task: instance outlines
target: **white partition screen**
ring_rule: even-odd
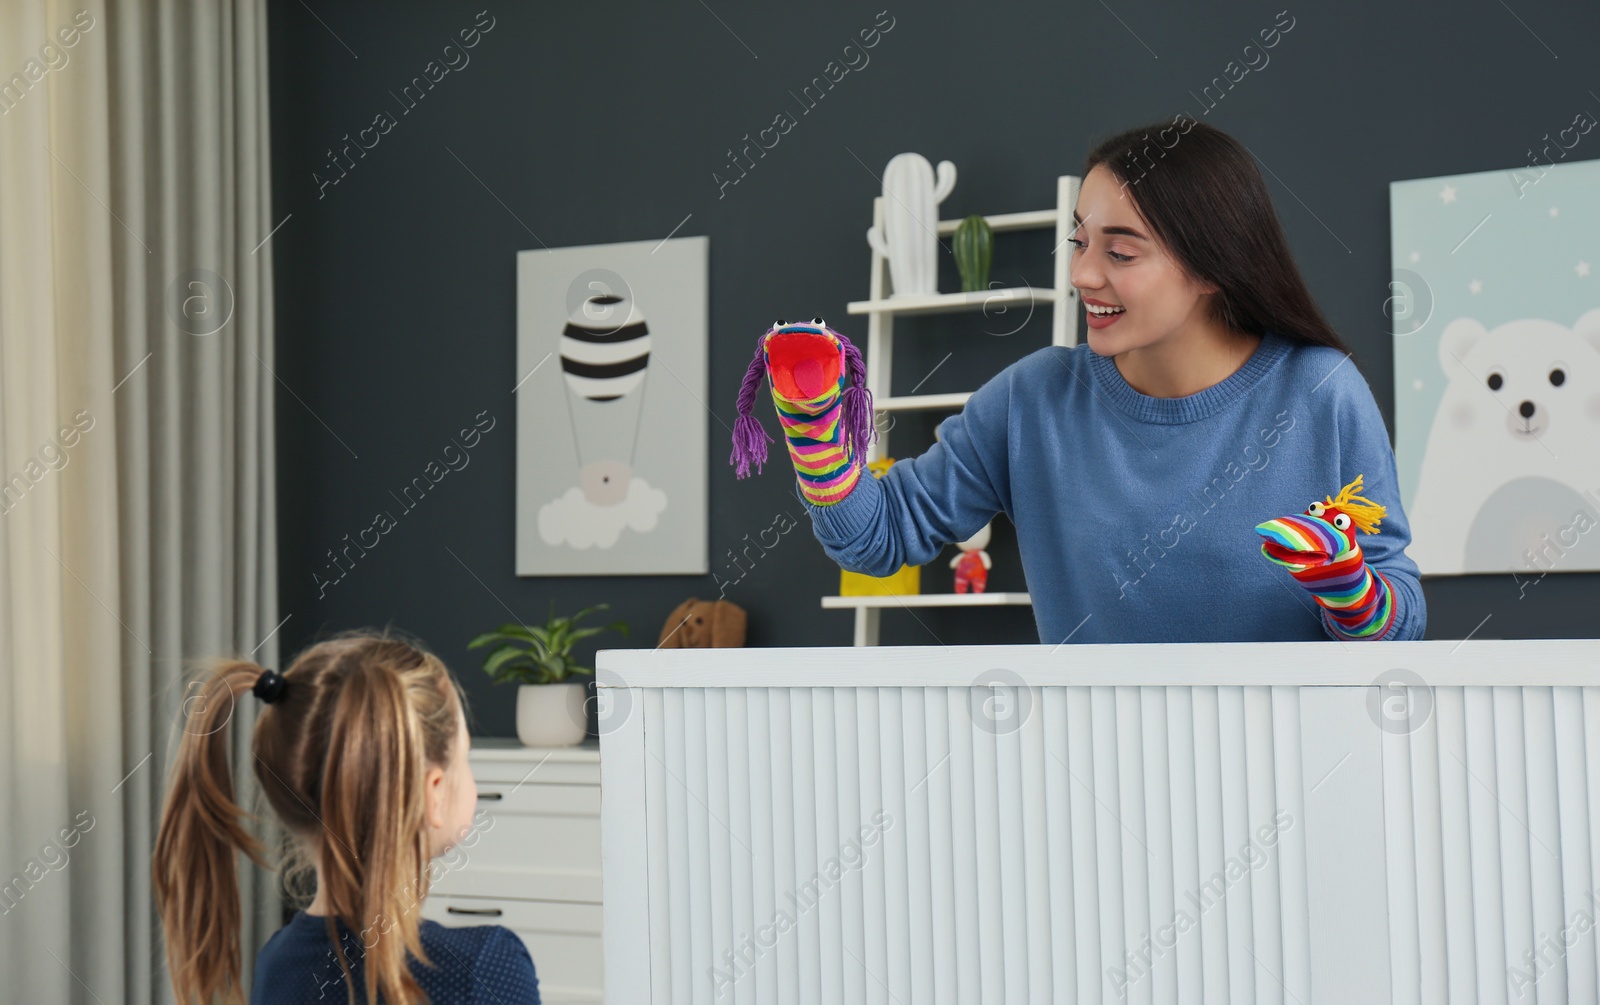
[[[1418,643],[609,651],[600,653],[607,998],[622,1003],[795,1003],[1270,1002],[1274,1003],[1595,1001],[1594,863],[1599,862],[1600,706],[1599,643]]]

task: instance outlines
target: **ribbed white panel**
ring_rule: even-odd
[[[1523,688],[1523,719],[1526,756],[1525,767],[1529,781],[1527,822],[1530,836],[1529,854],[1534,925],[1534,949],[1544,963],[1536,986],[1539,1005],[1552,1005],[1569,1002],[1567,993],[1566,946],[1562,943],[1565,920],[1560,831],[1557,808],[1558,775],[1556,770],[1554,697],[1552,688]]]
[[[1168,781],[1171,797],[1171,836],[1173,897],[1170,915],[1175,918],[1177,909],[1190,907],[1185,895],[1200,888],[1198,805],[1195,702],[1191,688],[1173,688],[1167,695],[1167,721]],[[1205,1000],[1204,960],[1200,938],[1202,929],[1198,925],[1177,942],[1174,956],[1177,986],[1177,999],[1180,1005],[1195,1005]],[[1219,995],[1210,1000],[1221,1000]]]
[[[1004,944],[1006,1002],[1010,1005],[1025,1005],[1029,1001],[1031,945],[1027,890],[1029,880],[1025,846],[1028,823],[1024,815],[1021,739],[1026,726],[1019,722],[1017,729],[1007,729],[996,736],[996,772],[993,783],[997,794],[997,821],[999,825],[999,855],[1004,933],[1008,934]],[[1031,700],[1029,689],[1020,687],[1005,697],[1020,707]],[[1047,876],[1041,873],[1034,875],[1035,882],[1047,882]]]
[[[815,794],[815,846],[823,861],[837,855],[836,836],[844,832],[840,829],[837,772],[835,693],[831,688],[812,689],[811,717],[812,747],[815,764],[815,779],[812,790]],[[820,1001],[843,1002],[847,959],[844,955],[842,938],[843,922],[842,891],[835,891],[839,895],[819,897],[816,912],[819,930]]]
[[[1046,809],[1049,884],[1048,891],[1050,916],[1048,932],[1052,946],[1051,1001],[1073,1001],[1078,993],[1078,962],[1080,954],[1078,907],[1074,895],[1074,840],[1048,840],[1052,836],[1074,833],[1072,815],[1072,784],[1066,728],[1041,729],[1044,751],[1044,805]],[[1069,688],[1049,688],[1040,690],[1044,721],[1055,724],[1066,723],[1069,718]]]
[[[1297,687],[1275,686],[1271,689],[1276,797],[1275,804],[1286,820],[1302,822],[1300,826],[1276,827],[1282,909],[1279,918],[1282,937],[1283,987],[1292,1002],[1309,1003],[1312,994],[1307,853],[1305,830],[1305,790],[1303,771],[1300,695]]]
[[[908,688],[900,691],[904,779],[904,826],[898,829],[905,842],[909,958],[910,1000],[929,1002],[934,1001],[934,923],[932,901],[931,835],[934,824],[929,808],[926,779],[930,770],[926,721],[928,695],[924,689]],[[949,820],[940,820],[938,826],[949,827]]]
[[[1506,915],[1499,842],[1500,808],[1497,800],[1494,737],[1494,688],[1466,687],[1464,697],[1465,717],[1465,767],[1472,866],[1477,963],[1477,989],[1481,1005],[1507,1005],[1508,995],[1504,930]]]
[[[1600,689],[1589,687],[1496,687],[1408,688],[1412,710],[1431,709],[1408,733],[1386,734],[1383,749],[1386,852],[1390,883],[1390,946],[1394,1000],[1502,1005],[1517,1002],[1559,1003],[1597,1000],[1595,862],[1600,851],[1596,828],[1600,761],[1593,738],[1600,734]]]
[[[975,728],[971,730],[972,744],[971,772],[973,779],[975,818],[970,825],[975,830],[978,883],[979,951],[978,960],[982,1001],[992,1003],[1005,1002],[1005,930],[1000,877],[999,805],[996,781],[998,775],[995,736],[991,731]],[[990,698],[979,692],[979,700],[1003,701],[1003,698]],[[1001,714],[992,708],[988,714]],[[970,708],[966,722],[971,721]]]
[[[667,729],[664,759],[665,778],[660,789],[651,793],[662,799],[667,823],[668,882],[663,890],[663,903],[671,907],[670,930],[666,933],[671,950],[671,971],[674,1002],[693,1000],[693,977],[694,943],[690,919],[694,898],[671,895],[675,892],[693,889],[690,862],[693,842],[688,804],[691,791],[685,779],[685,710],[687,691],[669,688],[664,697],[663,723],[678,724]],[[709,964],[715,961],[711,946],[703,946],[701,960]]]
[[[1410,750],[1408,737],[1405,733],[1385,732],[1382,739],[1384,783],[1384,808],[1388,849],[1386,858],[1391,929],[1391,1005],[1420,1005],[1419,939],[1417,898],[1413,892],[1417,885],[1417,853],[1412,812],[1413,781],[1410,771]],[[1387,704],[1401,700],[1397,695],[1385,693],[1381,699]],[[1403,718],[1385,711],[1392,719]]]
[[[748,704],[749,694],[745,689],[733,688],[722,691],[725,717],[723,732],[728,769],[726,784],[730,867],[730,913],[726,923],[755,916],[752,898],[753,872],[757,865],[753,849],[751,765]],[[735,1005],[756,1005],[757,988],[753,980],[735,983],[731,994],[722,997]],[[733,938],[737,941],[744,933],[735,931]]]
[[[1521,688],[1497,687],[1493,689],[1493,747],[1495,754],[1495,792],[1498,806],[1504,921],[1504,942],[1508,967],[1514,968],[1525,965],[1525,955],[1533,952],[1534,942],[1530,846],[1532,842],[1527,820],[1527,778]]]
[[[818,890],[816,879],[823,858],[818,853],[817,830],[817,809],[819,804],[814,779],[814,752],[811,708],[813,690],[804,688],[790,689],[790,722],[794,849],[794,865],[789,896],[796,916],[796,937],[799,1001],[805,1003],[823,1000],[821,992],[822,972],[818,910],[804,908],[815,901]],[[831,803],[832,780],[828,778],[827,783]]]
[[[1420,1000],[1427,1002],[1444,1002],[1448,994],[1448,969],[1444,882],[1445,857],[1436,851],[1442,847],[1442,812],[1438,785],[1432,781],[1439,777],[1438,716],[1430,714],[1410,735],[1409,762],[1412,778],[1413,804],[1416,810],[1414,832],[1414,862],[1418,904],[1416,912],[1419,937],[1417,941]],[[1409,694],[1419,696],[1419,689],[1411,688]]]
[[[961,1000],[959,995],[960,979],[957,953],[961,916],[957,906],[956,869],[943,866],[955,862],[953,801],[949,762],[953,754],[950,733],[950,691],[946,688],[926,688],[925,693],[926,768],[919,784],[926,802],[929,821],[928,838],[929,842],[928,861],[932,929],[933,1002],[937,1005],[954,1005]]]
[[[960,770],[959,765],[974,763],[973,731],[956,727],[970,720],[968,691],[951,687],[948,692],[946,721],[949,725],[950,758],[940,773],[949,780],[951,791],[951,850],[955,880],[957,1000],[962,1003],[983,1000],[979,913],[979,876],[975,826],[956,826],[955,821],[975,821],[977,782],[972,771]]]
[[[1244,692],[1242,687],[1218,687],[1218,720],[1222,791],[1220,811],[1222,826],[1221,853],[1227,856],[1220,874],[1226,879],[1236,859],[1249,844],[1248,770],[1245,737]],[[1231,1001],[1258,1002],[1254,950],[1254,920],[1251,911],[1253,874],[1233,868],[1239,877],[1229,894],[1218,906],[1226,912]]]
[[[1152,1001],[1152,983],[1147,974],[1154,954],[1151,942],[1153,936],[1148,889],[1148,873],[1152,857],[1146,835],[1143,787],[1140,693],[1137,687],[1124,686],[1115,688],[1116,717],[1112,750],[1116,761],[1117,789],[1106,793],[1115,808],[1112,813],[1120,825],[1124,947],[1141,979],[1129,983],[1127,999],[1132,1005],[1149,1005]]]
[[[669,811],[644,814],[647,851],[650,967],[652,1000],[661,1001],[685,1000],[680,995],[687,993],[687,947],[671,937],[672,931],[682,931],[676,923],[688,910],[682,898],[671,898],[674,865],[667,842],[674,823]],[[659,798],[668,790],[666,730],[658,729],[646,735],[645,790]],[[642,717],[654,722],[666,722],[666,691],[653,689],[641,693]],[[681,962],[673,958],[682,952]]]
[[[1210,1002],[1312,1003],[1299,690],[1291,687],[1063,687],[984,688],[638,688],[645,769],[640,823],[647,848],[650,985],[654,1002],[765,1005],[903,1003]],[[1526,763],[1565,772],[1562,805],[1587,789],[1586,717],[1600,714],[1575,690],[1554,704],[1517,701],[1516,736],[1540,734],[1548,744]],[[1587,887],[1591,822],[1550,817],[1551,797],[1523,792],[1517,805],[1537,816],[1540,839],[1586,851],[1582,869],[1523,864],[1563,904]],[[1471,791],[1456,783],[1449,809],[1465,820]],[[1477,863],[1462,855],[1445,866],[1476,881]],[[1596,944],[1582,950],[1593,988]],[[1455,708],[1457,740],[1467,729],[1459,700]],[[1442,772],[1443,739],[1435,745],[1434,775]],[[1438,929],[1450,916],[1441,908],[1430,915]]]
[[[1558,806],[1565,808],[1559,814],[1563,901],[1568,922],[1580,908],[1593,917],[1595,902],[1589,894],[1596,888],[1591,855],[1591,813],[1594,807],[1589,799],[1583,689],[1571,687],[1553,688],[1555,736],[1555,769],[1558,780]],[[1575,1001],[1600,1001],[1600,984],[1594,935],[1574,931],[1566,952],[1567,997]]]
[[[844,991],[842,1001],[847,1005],[866,1005],[868,979],[860,962],[861,948],[866,944],[868,926],[865,910],[865,890],[862,870],[856,867],[843,874],[840,890],[841,924],[839,935]],[[841,769],[859,763],[859,739],[856,728],[859,691],[855,689],[841,689],[835,692],[834,709],[835,762]],[[862,825],[860,776],[848,770],[836,770],[838,826],[840,834],[847,838],[859,834]]]
[[[1074,915],[1077,938],[1076,957],[1078,1000],[1085,1003],[1100,1002],[1104,976],[1100,910],[1101,906],[1097,819],[1103,815],[1094,793],[1093,731],[1091,727],[1094,701],[1092,688],[1070,686],[1067,691],[1067,714],[1068,776],[1070,783],[1071,824],[1068,833],[1072,848],[1073,866]]]
[[[1126,938],[1124,929],[1123,848],[1125,827],[1115,808],[1120,799],[1117,763],[1116,729],[1118,712],[1114,687],[1091,687],[1091,724],[1089,730],[1092,740],[1087,781],[1093,802],[1092,813],[1097,855],[1094,865],[1099,875],[1100,935],[1100,958],[1095,964],[1095,972],[1100,978],[1098,990],[1104,990],[1104,998],[1119,997],[1109,986],[1114,972],[1125,972],[1130,961],[1126,955]]]
[[[1600,688],[1584,687],[1582,693],[1583,734],[1586,754],[1581,764],[1585,772],[1588,814],[1591,884],[1590,890],[1600,889]],[[1591,937],[1600,943],[1600,924],[1596,924]]]
[[[1403,731],[1370,704],[1381,693],[1347,647],[1309,644],[1182,646],[946,647],[929,650],[666,653],[604,650],[601,670],[639,675],[614,691],[622,715],[605,725],[602,800],[608,993],[632,1005],[684,1002],[744,1005],[1095,1002],[1463,1003],[1596,1002],[1600,986],[1600,648],[1570,639],[1545,642],[1423,642],[1364,647],[1436,686],[1397,691],[1402,704],[1433,706]],[[987,659],[1003,660],[1026,690],[983,687],[972,675]]]
[[[1176,915],[1177,892],[1174,884],[1172,790],[1170,774],[1167,688],[1143,687],[1138,690],[1141,714],[1140,731],[1144,772],[1144,831],[1149,851],[1147,881],[1152,926],[1149,930],[1153,945],[1150,979],[1151,1000],[1169,1005],[1178,1001],[1177,954],[1163,946],[1162,930]]]
[[[1251,915],[1254,950],[1252,954],[1257,1002],[1285,1005],[1285,989],[1283,981],[1279,859],[1262,847],[1266,835],[1273,830],[1276,811],[1275,758],[1270,688],[1258,685],[1243,688],[1246,719],[1247,832],[1245,858],[1252,871]]]
[[[702,689],[701,713],[704,723],[701,771],[705,776],[708,846],[707,867],[711,946],[733,949],[736,933],[730,929],[734,918],[733,901],[733,877],[739,871],[734,853],[744,838],[736,833],[730,810],[730,783],[732,776],[727,760],[729,725],[727,713],[726,692],[722,689]],[[726,862],[727,868],[715,867]]]
[[[713,992],[714,980],[712,970],[725,948],[732,948],[731,942],[718,943],[713,938],[712,918],[716,891],[711,888],[712,861],[711,836],[713,828],[719,827],[707,805],[707,772],[705,688],[692,688],[683,690],[683,761],[678,775],[687,794],[682,811],[686,819],[684,849],[690,888],[701,892],[689,901],[690,984],[697,1001],[707,1001]]]
[[[1051,902],[1052,875],[1050,854],[1052,810],[1047,782],[1048,764],[1044,753],[1046,712],[1043,688],[1033,687],[1026,692],[1030,712],[1018,731],[1019,774],[1021,805],[1023,812],[1024,854],[1021,881],[1027,900],[1027,945],[1029,1001],[1052,1001],[1055,991],[1055,934],[1050,930],[1054,913]],[[1072,939],[1072,928],[1058,936],[1065,941]]]
[[[764,935],[758,930],[757,948],[768,942],[772,943],[770,955],[755,957],[769,962],[768,969],[774,974],[775,1000],[780,1005],[799,1004],[798,950],[794,916],[795,836],[793,801],[791,723],[790,715],[791,689],[771,689],[768,693],[768,736],[770,747],[769,766],[773,846],[767,869],[761,871],[770,885],[773,914],[752,919],[752,925],[764,925],[771,934]]]
[[[1469,809],[1469,787],[1474,784],[1467,771],[1466,722],[1467,713],[1464,688],[1437,688],[1434,692],[1434,716],[1438,746],[1437,764],[1439,775],[1438,815],[1439,857],[1443,897],[1442,910],[1446,931],[1447,1000],[1468,1005],[1495,999],[1478,996],[1476,905],[1483,900],[1475,891],[1471,843],[1458,840],[1443,841],[1443,835],[1468,835],[1471,824]]]
[[[1211,905],[1210,878],[1224,872],[1226,855],[1223,834],[1223,799],[1220,695],[1218,687],[1204,686],[1191,689],[1194,724],[1196,787],[1196,819],[1198,877],[1195,889],[1201,891],[1197,898]],[[1200,913],[1200,924],[1204,1001],[1209,1004],[1231,1001],[1229,922],[1226,902],[1219,901]]]
[[[775,814],[771,781],[772,748],[771,731],[771,694],[766,688],[748,689],[746,706],[748,743],[751,758],[748,773],[751,780],[750,807],[752,917],[749,925],[764,923],[775,915],[777,890],[769,875],[776,857]],[[756,1005],[777,1005],[779,1000],[774,966],[755,967],[740,983],[749,983],[754,987]],[[751,926],[741,932],[735,951],[741,956],[750,952],[745,937],[756,939],[761,933]]]

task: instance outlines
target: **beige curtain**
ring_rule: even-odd
[[[265,0],[193,4],[0,0],[0,875],[0,877],[0,1000],[24,1002],[146,1002],[170,1000],[150,890],[149,857],[167,768],[194,659],[236,652],[277,666],[271,287],[269,154]],[[278,905],[272,876],[247,869],[246,968],[277,923]],[[241,707],[234,743],[242,781],[249,781],[248,729],[254,710]]]

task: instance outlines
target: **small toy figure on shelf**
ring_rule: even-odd
[[[949,566],[955,570],[954,592],[958,594],[973,593],[985,593],[988,574],[993,562],[985,549],[991,537],[991,525],[987,524],[970,538],[957,544],[961,553],[950,561]]]

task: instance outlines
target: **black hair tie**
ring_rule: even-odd
[[[263,702],[270,704],[281,698],[287,686],[287,679],[271,669],[264,669],[252,689],[252,694]]]

